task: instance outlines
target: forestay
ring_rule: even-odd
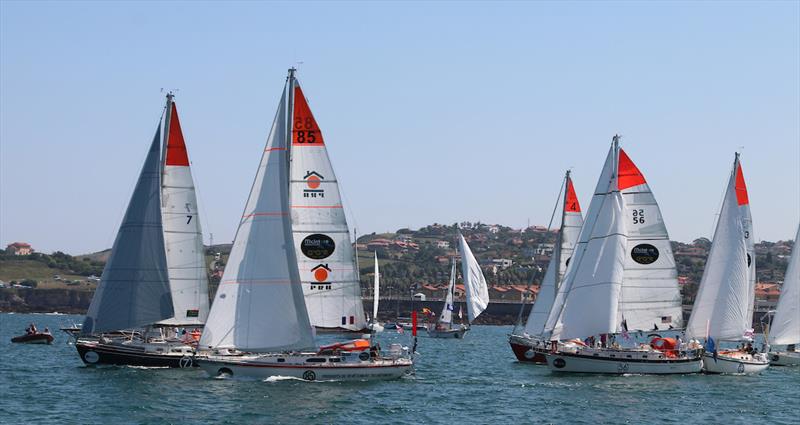
[[[800,344],[800,225],[794,240],[794,245],[781,289],[781,293],[772,324],[769,335],[769,343],[777,345]]]
[[[366,326],[360,287],[353,249],[340,195],[338,183],[332,167],[321,131],[296,80],[292,79],[293,100],[292,115],[291,163],[290,170],[293,232],[303,290],[311,324],[321,328],[340,328],[350,330],[361,330]]]
[[[169,279],[175,316],[159,323],[171,325],[201,325],[205,323],[208,313],[208,280],[206,271],[202,232],[198,214],[198,207],[191,169],[175,103],[169,94],[165,124],[166,137],[161,196],[164,232]]]
[[[752,300],[750,279],[751,269],[755,268],[754,259],[748,254],[747,241],[751,234],[750,225],[749,203],[739,160],[737,153],[728,183],[710,251],[686,331],[688,336],[694,338],[703,338],[710,336],[718,340],[741,340],[745,331],[752,325]]]
[[[97,289],[94,294],[82,328],[83,334],[138,328],[173,316],[173,306],[169,286],[163,234],[160,198],[160,125],[152,142],[114,243]]]
[[[488,306],[489,300],[488,287],[484,276],[478,262],[472,253],[463,235],[459,234],[459,249],[462,259],[462,276],[466,292],[468,319],[470,323],[476,319]]]
[[[201,347],[221,348],[225,347],[254,352],[262,352],[305,349],[314,346],[313,331],[308,318],[294,251],[289,210],[287,144],[287,94],[285,89],[234,241],[229,259],[200,342]]]

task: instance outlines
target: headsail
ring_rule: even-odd
[[[781,293],[773,320],[769,335],[769,343],[777,345],[800,344],[800,225],[798,228],[794,241],[794,245],[781,289]]]
[[[163,235],[160,196],[160,124],[156,132],[118,232],[109,258],[106,264],[98,287],[94,294],[82,328],[82,333],[87,334],[141,327],[173,316],[173,304],[170,292]]]
[[[568,170],[563,183],[566,189],[561,210],[561,223],[556,243],[545,276],[541,282],[537,296],[526,323],[525,332],[529,335],[537,336],[543,334],[548,315],[553,306],[557,290],[572,256],[583,222],[580,207],[569,171]]]
[[[551,334],[551,339],[583,338],[591,335],[619,332],[622,321],[626,321],[630,329],[651,329],[653,324],[668,320],[677,323],[676,318],[680,318],[680,298],[674,260],[661,214],[643,175],[618,145],[619,138],[615,136],[580,233],[579,241],[545,326],[545,333]]]
[[[303,349],[314,346],[313,333],[305,306],[293,243],[290,218],[287,149],[287,89],[291,84],[287,83],[234,241],[229,259],[200,342],[200,347],[235,348],[243,351],[260,352]]]
[[[171,94],[168,94],[165,126],[165,156],[163,160],[162,189],[161,188],[164,235],[170,285],[175,316],[159,323],[170,325],[201,325],[205,323],[208,313],[208,280],[206,271],[202,232],[198,214],[198,207],[191,169],[176,107]]]
[[[290,175],[291,179],[292,223],[299,267],[309,316],[312,325],[323,328],[341,328],[349,330],[360,330],[366,327],[360,284],[354,261],[354,253],[339,191],[338,185],[321,131],[295,78],[291,82],[294,95],[291,118],[292,128]]]
[[[484,276],[478,262],[472,253],[463,235],[459,234],[459,249],[462,259],[462,276],[466,292],[468,320],[471,323],[487,308],[489,301],[488,287]]]
[[[751,237],[749,207],[745,190],[744,197],[739,188],[743,186],[743,179],[740,183],[741,167],[737,153],[728,183],[710,251],[686,331],[688,336],[696,338],[712,337],[716,340],[740,340],[746,329],[751,328],[753,298],[750,280],[751,270],[755,269],[754,259],[748,252],[747,239]],[[749,209],[744,213],[743,208]]]
[[[373,321],[377,324],[377,318],[379,306],[380,292],[380,276],[378,259],[376,250],[374,260],[374,280],[373,303]]]
[[[452,323],[452,315],[454,308],[454,295],[453,295],[456,279],[456,261],[453,257],[451,268],[450,280],[448,285],[447,292],[445,299],[445,303],[441,313],[438,320],[439,323],[446,324],[448,325]]]

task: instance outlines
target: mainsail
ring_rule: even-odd
[[[467,309],[469,323],[473,322],[487,307],[489,302],[488,286],[479,264],[470,249],[463,235],[459,234],[459,249],[462,260],[462,277],[466,291]]]
[[[713,241],[686,331],[687,335],[694,338],[703,338],[710,336],[718,340],[740,340],[746,329],[751,328],[753,296],[750,281],[751,269],[755,269],[754,259],[748,252],[747,241],[751,236],[749,204],[738,155],[736,154],[713,239]]]
[[[161,216],[160,143],[160,124],[156,132],[118,232],[99,284],[95,292],[82,327],[82,333],[87,334],[141,327],[174,316],[173,305],[170,292]]]
[[[660,325],[664,327],[680,325],[681,303],[674,260],[666,230],[659,208],[642,174],[618,144],[619,137],[615,136],[580,233],[579,240],[545,326],[545,331],[551,338],[564,340],[620,331],[624,322],[631,329],[645,330]]]
[[[781,293],[769,333],[769,343],[777,345],[800,344],[800,226],[799,226],[794,240],[794,244],[792,252],[781,289]]]
[[[452,315],[454,308],[453,301],[454,295],[453,295],[456,279],[456,261],[453,257],[451,268],[450,280],[448,285],[446,297],[444,306],[437,322],[448,325],[452,323]]]
[[[374,252],[374,280],[373,303],[373,322],[377,324],[377,318],[379,306],[380,292],[380,278],[379,265],[378,261],[377,252]]]
[[[179,120],[176,106],[170,93],[168,97],[164,128],[165,137],[161,196],[162,200],[163,223],[169,279],[175,316],[159,323],[170,325],[201,325],[205,323],[208,313],[208,280],[206,270],[201,226],[199,221],[196,195],[187,151]]]
[[[235,348],[243,351],[260,352],[303,349],[314,346],[313,331],[308,318],[295,256],[290,218],[287,122],[288,104],[287,99],[292,77],[292,71],[286,86],[234,241],[229,259],[200,341],[200,347],[219,348]]]
[[[290,167],[291,185],[290,191],[292,208],[291,217],[295,244],[302,285],[311,324],[321,328],[338,328],[350,330],[360,330],[366,327],[365,318],[358,275],[354,261],[355,257],[339,191],[339,187],[329,158],[322,134],[296,79],[290,78],[290,85],[293,101],[291,105],[291,163]]]
[[[583,222],[580,207],[569,171],[567,171],[564,181],[566,189],[561,210],[561,223],[556,243],[545,275],[540,285],[536,299],[528,317],[525,327],[525,333],[534,336],[542,335],[550,311],[553,307],[557,290],[572,256]]]

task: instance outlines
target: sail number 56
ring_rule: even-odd
[[[642,209],[637,209],[639,210],[634,210],[632,211],[633,215],[633,224],[643,224],[645,223],[645,219],[644,210]]]

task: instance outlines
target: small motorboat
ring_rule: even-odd
[[[15,343],[40,344],[51,344],[55,338],[48,332],[34,332],[12,338],[10,342]]]

